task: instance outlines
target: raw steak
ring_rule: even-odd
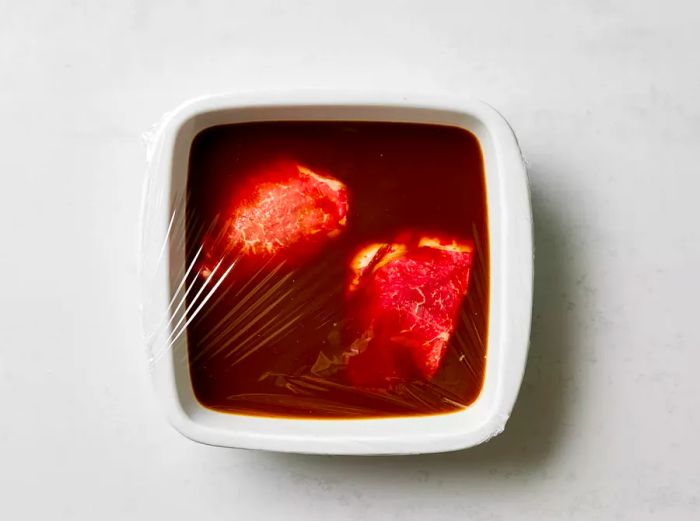
[[[276,163],[257,175],[238,193],[230,215],[226,219],[216,236],[205,238],[205,250],[206,266],[210,269],[226,255],[230,253],[263,258],[268,258],[282,252],[291,255],[302,255],[321,246],[330,239],[340,234],[347,222],[348,202],[347,190],[343,183],[331,177],[321,175],[304,166],[286,161]]]
[[[387,387],[398,381],[407,381],[413,379],[431,379],[438,370],[449,339],[454,330],[461,302],[467,292],[469,275],[472,259],[472,245],[429,238],[421,238],[411,241],[372,245],[362,250],[353,260],[353,277],[349,284],[350,332],[352,340],[346,373],[352,385],[367,387]]]

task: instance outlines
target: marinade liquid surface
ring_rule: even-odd
[[[451,412],[467,406],[477,398],[483,383],[487,351],[489,288],[489,251],[486,193],[482,152],[476,136],[462,129],[436,125],[363,122],[299,122],[238,123],[210,128],[195,136],[190,153],[187,208],[187,263],[194,266],[188,281],[187,303],[191,320],[187,328],[189,370],[193,388],[199,403],[214,410],[246,414],[291,417],[345,418],[405,416]],[[367,244],[391,244],[409,235],[446,238],[470,245],[473,251],[466,295],[461,301],[446,348],[434,375],[396,381],[389,385],[354,385],[344,366],[354,341],[349,331],[349,293],[353,260]],[[279,252],[265,250],[259,259],[234,251],[207,259],[208,236],[227,237],[227,221],[238,206],[252,203],[242,195],[254,185],[266,182],[266,173],[277,165],[298,165],[308,170],[311,181],[327,183],[331,199],[336,180],[343,186],[347,215],[336,217],[343,229],[324,229],[324,242]],[[324,214],[310,217],[308,226],[332,226]],[[242,233],[255,249],[250,230],[255,230],[255,219],[250,219]],[[273,208],[276,200],[288,204],[279,191],[272,191],[267,206]],[[304,184],[294,188],[304,198]],[[282,235],[271,245],[284,245]],[[288,233],[286,228],[264,233]],[[301,226],[294,219],[290,226]]]

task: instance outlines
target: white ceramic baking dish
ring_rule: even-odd
[[[289,452],[335,454],[410,454],[449,451],[475,446],[502,432],[518,395],[527,356],[531,316],[533,269],[532,220],[526,172],[516,138],[504,118],[490,106],[474,100],[341,93],[298,92],[282,94],[219,95],[192,100],[165,116],[149,138],[149,167],[144,196],[143,229],[141,259],[144,325],[149,346],[153,381],[169,422],[189,439],[213,445]],[[184,240],[184,206],[189,153],[192,140],[204,128],[230,123],[284,120],[349,120],[427,123],[463,127],[476,135],[482,147],[486,174],[491,264],[491,289],[487,363],[483,389],[475,402],[463,410],[449,414],[383,419],[285,419],[220,413],[201,406],[194,396],[187,367],[184,305],[177,307],[184,289],[180,282],[185,271]]]

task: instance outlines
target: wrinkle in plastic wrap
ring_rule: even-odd
[[[488,235],[481,149],[473,135],[460,129],[427,125],[326,122],[273,122],[220,126],[202,132],[172,157],[172,175],[188,176],[180,192],[158,193],[154,171],[147,176],[144,198],[144,220],[159,220],[157,237],[144,236],[144,306],[145,322],[152,365],[167,357],[188,369],[195,396],[203,405],[222,412],[297,417],[369,417],[442,413],[463,409],[479,395],[485,366],[488,298]],[[148,305],[149,277],[168,276],[170,290],[166,312]],[[164,151],[148,149],[149,157]]]

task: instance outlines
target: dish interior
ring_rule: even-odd
[[[209,410],[246,415],[297,418],[371,418],[441,414],[465,409],[476,400],[482,389],[486,367],[490,279],[487,198],[482,150],[476,135],[459,127],[428,124],[343,121],[280,121],[218,125],[201,130],[191,142],[187,180],[186,221],[187,308],[187,360],[192,388],[197,401]],[[381,321],[393,299],[416,310]],[[453,267],[468,252],[468,274]],[[429,277],[412,272],[416,265],[432,270]]]

